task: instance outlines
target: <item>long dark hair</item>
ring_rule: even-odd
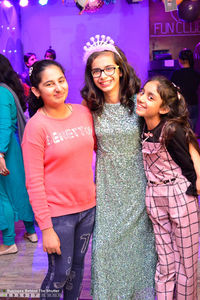
[[[163,102],[162,106],[165,106],[169,108],[169,112],[166,114],[161,114],[160,117],[166,121],[165,125],[163,129],[163,134],[162,143],[166,145],[173,136],[176,130],[177,126],[181,126],[185,132],[187,143],[192,143],[197,151],[200,153],[200,151],[197,139],[194,133],[191,128],[189,120],[189,114],[185,100],[179,88],[172,82],[163,76],[155,76],[150,79],[146,82],[154,81],[158,82],[157,91],[161,98]]]
[[[44,60],[46,59],[35,62],[33,65],[30,69],[30,78],[31,86],[37,88],[38,90],[38,87],[41,81],[41,73],[48,67],[54,65],[52,66],[56,66],[61,69],[64,75],[65,73],[65,72],[63,68],[58,62],[51,60]],[[28,100],[29,108],[29,112],[30,116],[33,116],[39,108],[43,106],[44,105],[43,101],[41,97],[37,98],[31,90],[30,95]]]
[[[26,109],[26,103],[25,99],[24,90],[18,75],[14,70],[10,62],[4,55],[0,54],[0,82],[7,84],[16,94],[18,96],[21,106],[24,112]]]
[[[136,75],[134,70],[129,64],[125,55],[122,50],[115,46],[116,49],[120,55],[120,56],[112,51],[115,63],[119,66],[119,70],[121,71],[122,75],[120,78],[120,101],[123,106],[128,107],[131,114],[134,110],[134,106],[133,95],[139,92],[140,88],[140,79]],[[82,88],[81,93],[82,98],[85,100],[90,110],[96,112],[97,114],[101,114],[105,101],[103,92],[94,84],[93,78],[91,74],[91,67],[93,62],[97,57],[103,53],[107,53],[109,51],[104,51],[100,52],[95,52],[91,55],[89,57],[86,64],[85,71],[85,86]]]

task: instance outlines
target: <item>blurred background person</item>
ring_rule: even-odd
[[[21,75],[22,82],[26,84],[30,87],[30,84],[29,71],[32,66],[37,60],[36,54],[31,52],[29,52],[24,55],[24,61],[26,68],[25,70]]]
[[[180,50],[178,62],[179,60],[180,69],[173,72],[171,80],[174,83],[180,88],[183,95],[186,101],[190,115],[189,116],[191,121],[191,125],[194,132],[196,132],[196,126],[198,119],[198,91],[200,87],[200,74],[194,70],[194,60],[192,51],[189,49],[184,48],[181,52]]]
[[[46,50],[44,57],[44,59],[56,60],[56,54],[55,49],[54,51],[50,45],[49,49]]]

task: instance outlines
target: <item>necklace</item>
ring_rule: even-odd
[[[64,105],[66,111],[66,109],[71,113],[72,112],[72,108],[71,105],[65,103],[65,107]],[[49,112],[47,112],[45,107],[43,105],[42,110],[43,112],[46,116],[53,117],[47,113]]]

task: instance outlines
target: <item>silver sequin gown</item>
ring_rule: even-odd
[[[94,122],[98,145],[97,158],[96,178],[97,192],[97,208],[96,223],[93,238],[92,263],[92,289],[93,299],[98,300],[151,300],[155,299],[154,292],[154,278],[156,262],[156,254],[154,246],[154,237],[151,223],[147,215],[145,205],[145,188],[146,182],[143,167],[138,118],[134,112],[131,116],[127,109],[118,103],[116,104],[106,104],[102,115],[99,117],[94,114]]]

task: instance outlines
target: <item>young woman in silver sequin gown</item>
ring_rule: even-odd
[[[146,182],[143,167],[140,139],[140,129],[138,116],[134,113],[135,99],[134,94],[139,91],[140,82],[132,68],[128,63],[122,51],[117,47],[118,54],[110,51],[95,52],[88,57],[85,73],[85,85],[81,92],[85,102],[93,113],[97,143],[96,186],[97,192],[97,205],[95,230],[93,236],[92,261],[92,292],[94,300],[155,300],[154,279],[156,260],[156,255],[154,245],[154,237],[151,223],[147,215],[145,205],[145,190]]]

